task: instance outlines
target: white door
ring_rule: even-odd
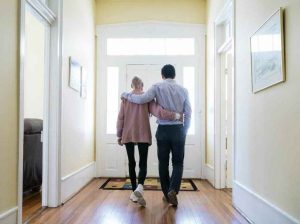
[[[131,91],[130,84],[133,76],[139,76],[144,81],[144,92],[153,84],[161,81],[161,69],[164,64],[173,64],[176,69],[176,81],[180,84],[186,87],[189,91],[193,111],[192,124],[186,141],[185,152],[185,163],[183,176],[188,178],[202,178],[202,172],[205,132],[204,112],[205,102],[205,73],[204,62],[205,48],[204,35],[197,29],[200,27],[178,25],[179,27],[175,27],[171,24],[171,28],[165,25],[161,27],[156,24],[146,24],[143,26],[135,26],[133,24],[126,26],[127,25],[113,26],[104,26],[98,33],[98,62],[97,107],[97,149],[96,153],[97,157],[97,176],[108,177],[124,177],[128,172],[127,157],[125,147],[118,146],[116,140],[116,124],[120,103],[120,94],[125,91]],[[156,120],[153,116],[150,120],[153,140],[153,143],[149,150],[148,165],[148,176],[158,177],[158,170],[157,151],[155,137],[156,128],[157,128]],[[163,36],[170,35],[170,38],[163,38],[154,32],[160,32],[165,34]],[[181,26],[185,27],[185,34],[179,31]],[[141,29],[142,38],[135,35]],[[136,149],[136,158],[138,161],[138,153]],[[146,38],[149,34],[152,38]],[[121,37],[126,35],[126,39]]]
[[[233,75],[232,66],[232,55],[231,49],[221,54],[221,57],[222,74],[221,79],[221,135],[221,139],[222,150],[224,154],[225,160],[225,188],[232,188],[232,160],[233,156],[232,151],[232,143],[233,139],[232,134],[232,73]]]
[[[107,70],[107,87],[106,96],[107,100],[106,107],[107,107],[106,116],[107,121],[103,131],[105,137],[103,138],[104,142],[103,149],[102,176],[114,176],[118,177],[128,175],[127,162],[127,158],[125,148],[121,147],[116,144],[115,127],[118,108],[120,102],[118,91],[117,91],[122,84],[122,79],[118,78],[118,67],[109,67]],[[195,99],[199,93],[195,87],[196,82],[195,81],[196,76],[195,71],[195,67],[189,66],[175,65],[177,71],[176,80],[178,83],[186,87],[189,91],[190,98],[193,109],[192,124],[186,142],[185,163],[183,176],[191,178],[201,178],[201,158],[199,125],[195,125],[200,123],[198,118],[195,114],[195,111],[199,111],[200,106]],[[140,77],[144,83],[144,91],[145,91],[154,84],[162,81],[161,74],[161,69],[163,65],[128,64],[126,67],[126,88],[119,92],[127,91],[131,91],[131,81],[134,76]],[[158,170],[157,149],[155,135],[157,127],[156,118],[154,117],[150,117],[150,121],[152,134],[152,143],[153,143],[149,149],[148,162],[148,176],[154,177],[158,177]],[[139,157],[137,149],[135,152],[135,157],[138,165]],[[138,166],[136,168],[138,173]]]

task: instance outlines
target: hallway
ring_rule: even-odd
[[[216,224],[239,223],[270,224],[300,224],[300,130],[300,65],[298,61],[300,57],[300,0],[59,0],[0,0],[0,212],[0,224],[20,224],[24,223],[57,224],[112,224],[127,223],[180,224],[209,223]],[[124,137],[116,133],[125,127],[115,128],[122,103],[121,94],[133,91],[132,79],[136,76],[142,80],[140,87],[149,97],[149,101],[140,101],[147,110],[147,102],[155,100],[162,109],[177,115],[174,120],[157,119],[147,111],[142,119],[129,112],[135,127],[127,124],[128,129],[144,134],[143,121],[147,121],[147,142],[151,144],[147,161],[147,176],[156,178],[160,175],[158,155],[161,138],[171,137],[179,141],[179,172],[183,166],[183,178],[195,179],[199,191],[189,192],[180,192],[177,210],[163,203],[161,191],[144,191],[148,205],[144,209],[129,201],[129,190],[104,190],[98,189],[106,178],[129,178],[128,157]],[[186,90],[176,93],[161,94],[159,81],[180,84]],[[185,132],[177,138],[169,131],[164,134],[157,134],[158,125],[179,125]],[[22,196],[24,192],[36,192],[41,186],[41,192],[30,199]],[[169,76],[165,77],[162,68],[169,64],[174,68]],[[167,189],[175,198],[174,189],[178,189],[179,179],[175,187]],[[133,143],[146,143],[144,139],[140,140],[132,139]],[[162,163],[166,172],[167,156]],[[135,150],[136,164],[141,162]]]
[[[162,200],[162,193],[159,191],[145,191],[145,197],[147,204],[146,208],[144,209],[128,200],[130,191],[124,190],[100,190],[99,187],[104,183],[106,179],[95,179],[75,196],[59,208],[49,208],[45,210],[37,217],[31,221],[30,224],[36,224],[40,223],[47,224],[92,224],[96,223],[103,224],[117,224],[121,223],[132,224],[169,224],[173,223],[184,224],[196,224],[220,223],[224,224],[229,223],[244,224],[248,223],[233,207],[231,203],[231,192],[228,190],[216,190],[206,181],[195,181],[199,191],[195,192],[181,192],[179,196],[179,205],[177,209],[166,204]]]

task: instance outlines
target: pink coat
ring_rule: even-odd
[[[154,101],[144,104],[139,105],[139,104],[132,103],[128,101],[122,101],[119,113],[117,123],[117,137],[122,139],[123,144],[131,142],[136,143],[147,143],[152,144],[152,139],[150,126],[149,119],[150,114],[162,119],[167,120],[175,120],[176,113],[164,109]]]

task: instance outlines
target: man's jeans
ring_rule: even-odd
[[[180,189],[183,171],[184,154],[185,138],[186,138],[184,130],[183,125],[159,125],[157,129],[156,135],[158,151],[159,169],[160,180],[163,193],[167,197],[168,192],[172,190],[178,193]],[[172,174],[170,179],[169,170],[169,162],[170,152],[172,155],[172,161],[173,169]]]

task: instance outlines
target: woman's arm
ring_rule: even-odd
[[[167,120],[179,120],[181,116],[180,115],[179,113],[178,113],[163,109],[162,107],[153,100],[149,104],[149,112],[156,117],[160,119]]]
[[[121,139],[122,137],[123,128],[124,124],[124,115],[125,117],[124,110],[124,102],[122,101],[120,108],[120,109],[117,120],[117,135],[118,139]]]

